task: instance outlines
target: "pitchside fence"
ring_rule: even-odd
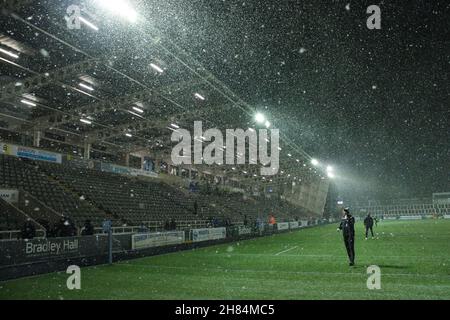
[[[107,263],[109,251],[108,236],[104,233],[91,236],[82,236],[62,238],[37,238],[30,240],[8,240],[0,241],[0,280],[4,280],[60,270],[64,270],[70,265],[84,266]],[[114,261],[189,249],[254,237],[270,235],[276,233],[287,232],[324,223],[319,221],[310,222],[306,221],[297,221],[293,222],[285,222],[272,225],[262,224],[251,226],[238,225],[229,227],[211,228],[202,227],[176,231],[150,232],[140,233],[131,226],[131,230],[124,230],[118,229],[113,235],[113,251]]]

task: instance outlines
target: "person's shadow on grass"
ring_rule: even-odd
[[[408,266],[396,265],[378,265],[374,263],[375,264],[355,264],[355,266],[351,267],[354,270],[366,270],[369,266],[374,265],[378,266],[381,269],[406,269],[410,268]]]

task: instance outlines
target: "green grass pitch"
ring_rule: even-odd
[[[63,272],[44,275],[0,283],[0,299],[238,299],[450,299],[450,220],[422,220],[418,221],[381,221],[375,229],[379,239],[364,241],[362,222],[357,223],[356,248],[356,267],[349,267],[341,234],[336,231],[336,225],[331,225],[199,249],[121,262],[110,266],[84,267],[81,272],[81,290],[68,290],[66,286],[67,274]],[[381,269],[381,290],[368,290],[366,284],[368,276],[366,270],[368,265],[378,265]]]

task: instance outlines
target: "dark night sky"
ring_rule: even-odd
[[[310,154],[320,159],[334,164],[341,177],[337,182],[343,195],[351,193],[371,197],[397,197],[428,196],[433,192],[450,191],[449,164],[450,27],[450,5],[442,1],[389,1],[381,2],[359,1],[230,1],[170,0],[162,3],[148,2],[153,8],[149,16],[171,39],[189,52],[246,101],[259,108],[264,108],[276,126]],[[367,30],[366,25],[366,8],[373,3],[379,5],[382,12],[382,30]]]

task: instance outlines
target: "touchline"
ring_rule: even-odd
[[[243,129],[226,129],[224,145],[224,134],[219,129],[215,128],[209,129],[203,132],[202,121],[195,121],[193,136],[188,130],[180,128],[174,129],[171,138],[171,142],[179,142],[172,150],[171,157],[172,162],[176,165],[189,164],[205,164],[210,165],[214,164],[221,165],[247,164],[247,157],[250,165],[262,165],[260,169],[261,175],[268,176],[277,174],[279,169],[279,129],[259,129],[257,130],[250,128],[244,131]],[[269,142],[270,144],[270,156],[269,153]],[[270,130],[270,140],[268,136]],[[193,143],[193,153],[192,150],[192,141]]]

